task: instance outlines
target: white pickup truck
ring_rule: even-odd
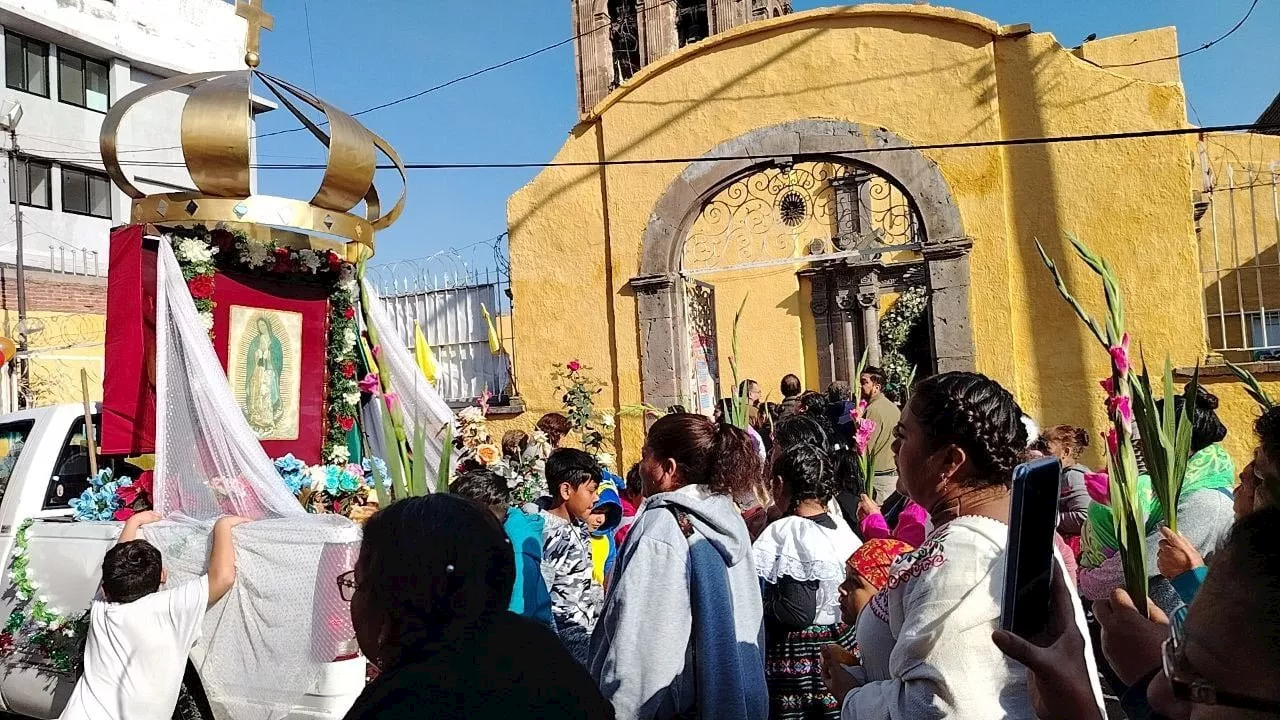
[[[101,562],[106,551],[115,541],[124,523],[73,522],[69,502],[89,486],[89,454],[82,406],[58,405],[0,416],[0,556],[7,572],[18,528],[28,518],[36,519],[28,534],[29,578],[40,583],[40,592],[66,616],[75,616],[88,607],[100,583]],[[24,653],[20,637],[15,652],[0,662],[0,712],[48,720],[59,717],[74,686],[75,678],[57,675],[44,659]],[[297,701],[287,720],[337,720],[345,714],[365,685],[366,661],[355,652],[353,640],[350,654],[329,664],[308,693]],[[208,720],[217,717],[218,698],[206,698],[199,676],[205,648],[198,642],[190,655],[183,686],[199,714]],[[0,622],[8,617],[17,600],[6,571],[0,595]],[[191,718],[190,708],[182,720]]]

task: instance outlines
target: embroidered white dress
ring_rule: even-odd
[[[891,568],[889,584],[862,611],[856,628],[863,666],[853,669],[862,684],[848,694],[843,702],[841,720],[927,720],[935,717],[956,720],[986,720],[993,718],[1036,720],[1027,695],[1025,667],[1004,656],[990,638],[999,623],[1004,581],[1008,527],[1003,523],[985,517],[965,516],[937,528],[916,551],[903,555]],[[1084,632],[1086,658],[1100,710],[1101,700],[1088,633]],[[1078,627],[1084,628],[1083,611],[1074,599]]]
[[[862,545],[861,540],[844,524],[837,521],[835,529],[827,528],[812,520],[792,515],[782,518],[768,525],[753,545],[753,557],[757,573],[766,583],[775,584],[785,576],[798,581],[818,581],[816,626],[835,624],[840,618],[838,589],[845,577],[845,561]]]

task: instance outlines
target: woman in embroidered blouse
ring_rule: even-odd
[[[853,650],[853,628],[840,620],[839,591],[846,561],[862,543],[851,530],[828,515],[826,507],[836,490],[832,462],[825,451],[808,443],[787,448],[777,457],[772,470],[781,487],[780,500],[789,514],[768,526],[752,546],[756,572],[764,582],[763,595],[766,645],[765,672],[769,692],[771,720],[839,718],[839,704],[823,685],[820,669],[822,647],[833,642],[848,650]]]
[[[982,720],[995,717],[1028,720],[1036,718],[1027,694],[1025,668],[1004,656],[990,640],[998,625],[1005,570],[1011,474],[1028,442],[1021,409],[1007,390],[984,376],[971,373],[946,373],[921,381],[911,398],[894,433],[894,449],[902,487],[913,501],[928,511],[934,528],[922,545],[893,564],[886,589],[875,596],[858,617],[857,635],[862,665],[847,668],[836,651],[824,652],[824,680],[842,702],[842,720],[864,720],[868,718]],[[1077,623],[1084,622],[1077,602]]]

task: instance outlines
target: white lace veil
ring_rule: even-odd
[[[424,453],[426,461],[428,484],[434,484],[442,451],[445,427],[454,421],[454,413],[441,396],[423,375],[410,351],[400,340],[400,332],[385,310],[377,291],[367,279],[362,279],[364,298],[368,299],[367,317],[371,329],[381,340],[382,361],[391,374],[390,383],[402,412],[408,439],[412,442],[416,428],[420,426],[424,429],[425,444]],[[373,452],[381,457],[383,449],[378,447]]]
[[[199,672],[216,716],[233,720],[276,720],[284,716],[320,677],[323,665],[338,657],[353,637],[348,605],[342,601],[334,578],[352,566],[360,538],[359,528],[343,516],[307,514],[285,486],[238,406],[168,241],[159,244],[156,322],[157,431],[154,503],[167,521],[144,527],[144,536],[162,551],[171,586],[205,573],[211,524],[222,514],[238,514],[256,521],[234,529],[238,579],[229,594],[205,616]]]

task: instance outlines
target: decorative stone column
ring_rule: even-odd
[[[840,330],[843,336],[843,376],[852,384],[857,380],[854,376],[859,358],[856,323],[861,323],[861,312],[858,302],[858,289],[854,286],[850,273],[845,271],[837,273],[836,305],[840,311]]]
[[[930,327],[938,372],[959,371],[972,371],[976,369],[974,343],[969,317],[969,301],[970,279],[969,254],[973,244],[970,239],[963,237],[927,242],[921,251],[926,261],[930,291]]]
[[[642,395],[647,403],[664,410],[672,405],[684,404],[683,380],[686,376],[688,349],[682,346],[679,329],[685,321],[680,297],[677,275],[645,275],[631,279],[630,286],[636,291],[637,311],[641,340]]]
[[[857,299],[858,305],[861,310],[861,317],[866,354],[870,365],[881,366],[882,356],[879,338],[879,276],[875,270],[869,270],[864,273],[858,289]],[[850,377],[850,383],[857,383],[857,378]]]

